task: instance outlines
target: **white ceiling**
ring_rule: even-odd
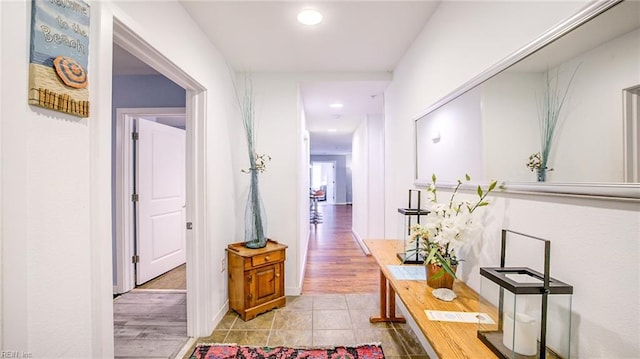
[[[439,2],[435,1],[348,1],[344,0],[324,1],[204,1],[180,0],[186,10],[228,61],[238,71],[255,72],[306,72],[339,74],[358,73],[358,78],[363,79],[363,73],[372,73],[372,81],[315,82],[300,84],[301,94],[311,138],[312,153],[341,154],[350,152],[351,135],[361,120],[368,115],[381,115],[383,111],[383,101],[382,94],[387,82],[379,81],[380,73],[391,72],[425,25]],[[297,12],[308,8],[319,10],[323,15],[322,23],[309,28],[296,22]],[[124,73],[137,70],[126,70],[127,62],[121,62],[127,55],[114,50],[114,73]],[[344,108],[338,111],[327,107],[332,102],[344,103]],[[337,129],[334,133],[327,132],[329,128]]]

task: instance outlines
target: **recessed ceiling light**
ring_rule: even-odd
[[[339,109],[337,108],[342,108],[345,106],[341,103],[333,103],[329,105],[330,108]]]
[[[337,132],[337,129],[328,129],[328,132]]]
[[[302,24],[311,26],[319,24],[322,20],[322,13],[321,15],[318,11],[311,9],[307,9],[302,11],[297,15],[297,20]]]

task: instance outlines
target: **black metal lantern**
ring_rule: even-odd
[[[570,352],[572,286],[550,277],[549,273],[550,241],[507,230],[502,230],[502,238],[500,267],[488,268],[480,268],[481,281],[480,290],[480,313],[487,313],[492,320],[481,320],[478,325],[478,338],[500,358],[569,358]],[[544,274],[526,267],[505,267],[505,261],[507,232],[544,242]]]
[[[416,224],[420,224],[420,217],[426,215],[430,212],[421,208],[421,192],[418,190],[411,190],[410,188],[409,193],[408,208],[398,208],[398,212],[401,216],[399,223],[400,227],[399,232],[400,237],[403,241],[403,250],[405,251],[396,254],[403,264],[424,264],[424,257],[418,252],[419,244],[418,240],[412,243],[410,239],[411,231],[411,227]],[[414,191],[416,193],[417,201],[417,206],[412,209],[412,199]]]

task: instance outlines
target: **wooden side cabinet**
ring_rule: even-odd
[[[286,303],[284,292],[284,262],[286,258],[286,246],[275,241],[269,240],[265,248],[253,249],[245,247],[243,243],[236,243],[228,245],[227,252],[229,278],[228,283],[230,308],[238,313],[244,321],[254,319],[257,315],[276,308],[284,307]]]

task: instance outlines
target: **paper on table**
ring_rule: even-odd
[[[392,274],[396,280],[426,280],[426,271],[424,266],[420,265],[387,265],[387,267]]]
[[[463,312],[443,311],[425,310],[425,313],[430,320],[435,321],[442,321],[455,322],[470,323],[495,324],[495,323],[488,315],[484,313],[474,312]]]

